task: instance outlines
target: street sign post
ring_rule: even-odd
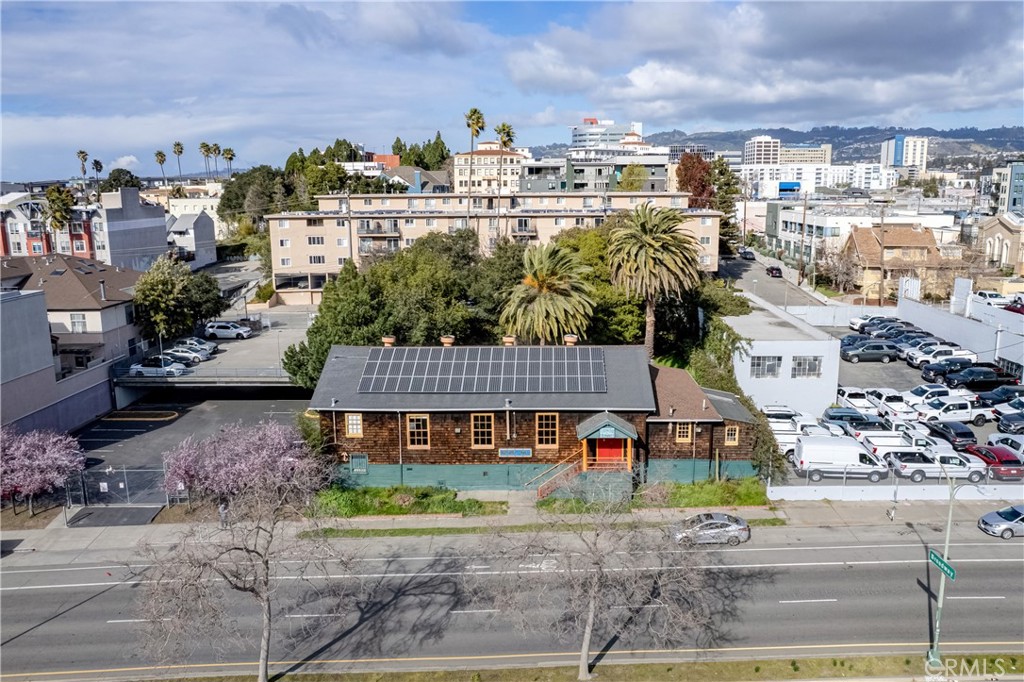
[[[941,555],[932,548],[929,552],[929,560],[947,577],[952,581],[955,581],[956,575],[956,571],[947,561],[943,559]]]

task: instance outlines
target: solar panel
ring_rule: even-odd
[[[371,348],[358,384],[359,393],[526,393],[530,392],[575,393],[608,392],[603,349],[597,347],[519,346],[513,347]]]

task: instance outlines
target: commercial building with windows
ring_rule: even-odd
[[[914,167],[920,172],[927,171],[928,137],[896,135],[882,142],[881,149],[881,164],[886,167]]]
[[[759,408],[773,404],[784,404],[799,410],[819,414],[834,402],[838,385],[839,355],[839,343],[837,339],[755,296],[746,293],[754,310],[748,315],[722,318],[745,341],[734,353],[734,369],[738,384]]]
[[[743,165],[771,165],[780,163],[780,159],[781,141],[766,135],[756,136],[746,141],[744,145],[743,160]]]
[[[630,133],[643,136],[643,124],[639,122],[632,122],[628,124],[616,124],[614,120],[601,120],[594,118],[585,118],[581,125],[571,126],[571,147],[598,147],[617,143]]]
[[[465,193],[421,194],[318,195],[319,211],[273,214],[265,216],[270,233],[275,289],[280,303],[318,303],[324,282],[336,275],[347,260],[359,261],[408,247],[420,237],[435,231],[449,233],[468,228],[477,232],[484,253],[504,236],[530,244],[545,244],[565,228],[599,226],[611,213],[631,210],[642,204],[678,209],[687,217],[680,229],[693,235],[699,244],[701,268],[710,273],[718,270],[718,242],[720,213],[706,209],[688,209],[688,192],[544,192],[478,196],[475,192],[469,198]]]

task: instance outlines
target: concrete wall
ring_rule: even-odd
[[[976,352],[982,361],[994,361],[1001,359],[1024,366],[1024,316],[1004,311],[997,311],[1012,317],[1009,322],[1017,322],[1014,329],[999,329],[979,321],[953,314],[945,310],[902,297],[897,308],[897,315],[925,329],[941,334],[944,338],[957,343]]]
[[[54,378],[54,361],[49,340],[50,330],[47,315],[45,296],[41,290],[21,292],[3,292],[0,297],[0,380],[5,386],[9,381],[38,372],[46,371]]]
[[[734,354],[734,369],[738,383],[744,392],[760,408],[770,404],[783,404],[795,409],[819,414],[834,402],[836,389],[838,385],[839,359],[838,340],[790,340],[754,340]],[[751,376],[751,360],[752,356],[776,356],[782,358],[778,376],[770,378],[760,378]],[[821,356],[821,377],[792,378],[793,356]]]
[[[880,309],[876,306],[870,305],[834,305],[830,304],[823,306],[787,306],[786,312],[815,327],[847,327],[851,318],[867,314],[879,313]],[[880,311],[887,314],[896,314],[896,308],[884,308]]]
[[[16,419],[12,424],[19,432],[41,429],[63,432],[71,432],[108,413],[114,409],[109,379],[105,379],[86,387],[36,411]],[[105,365],[94,370],[87,370],[105,378],[109,371]],[[78,373],[73,377],[82,377],[86,372]]]

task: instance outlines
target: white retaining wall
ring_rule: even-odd
[[[824,306],[787,306],[786,312],[815,327],[848,327],[850,319],[866,314],[882,313],[896,316],[897,312],[896,307],[888,307],[880,309],[876,306],[869,305],[829,304]]]
[[[769,486],[766,494],[770,500],[811,501],[823,500],[852,501],[949,500],[949,487],[943,484],[919,485],[901,483],[899,486],[882,484],[868,485],[825,486],[807,485]],[[956,491],[956,500],[1005,501],[1020,502],[1024,491],[1020,486],[1010,485],[967,485]]]
[[[1005,359],[1018,364],[1024,364],[1024,322],[1018,322],[1015,329],[999,329],[979,321],[956,315],[920,302],[904,298],[900,300],[897,309],[898,316],[977,353],[981,361],[995,361],[997,356]],[[1004,311],[999,311],[1017,318],[1024,318],[1024,316]]]

